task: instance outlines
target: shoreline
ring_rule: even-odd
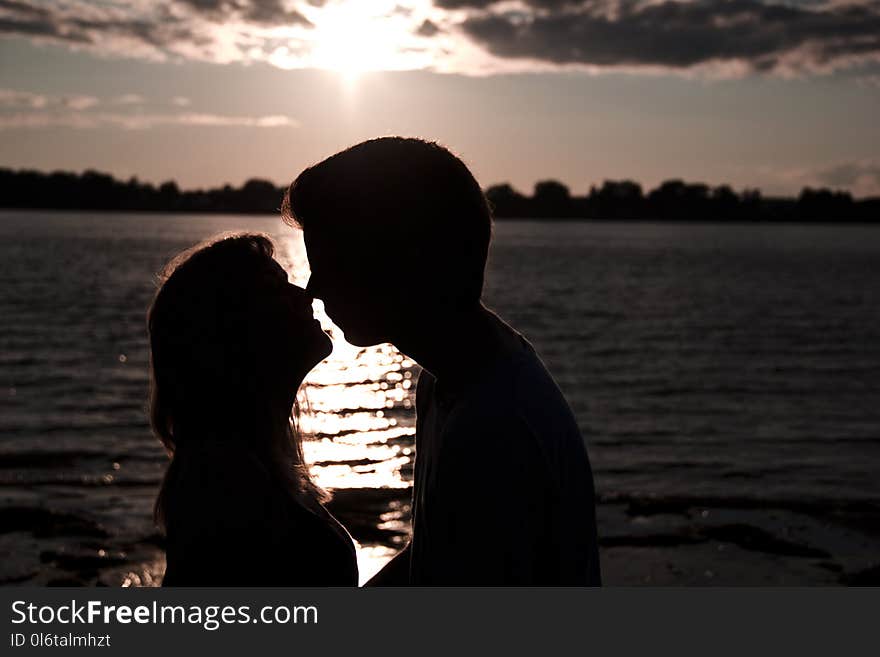
[[[520,216],[500,216],[494,215],[492,220],[502,223],[524,223],[528,222],[554,224],[564,223],[627,224],[754,226],[780,226],[803,225],[828,226],[880,226],[880,222],[869,219],[819,219],[799,218],[747,219],[675,218],[653,217],[628,218],[570,217],[538,216],[534,217]],[[106,215],[169,216],[237,216],[261,219],[276,217],[280,219],[280,210],[265,212],[250,210],[194,210],[178,209],[166,210],[144,209],[75,208],[9,207],[0,207],[0,215],[22,212],[81,215],[86,213]]]
[[[712,505],[709,499],[703,501],[637,496],[625,501],[619,496],[605,496],[596,504],[604,586],[660,585],[665,586],[697,586],[800,585],[813,586],[880,585],[880,507],[865,501],[842,505],[794,509],[772,504]],[[0,507],[0,547],[10,555],[0,572],[0,586],[158,586],[164,569],[163,538],[156,532],[138,537],[115,536],[108,528],[83,516],[26,506]],[[409,489],[338,489],[328,507],[347,528],[366,554],[378,552],[380,558],[371,557],[374,568],[407,542],[409,533]]]

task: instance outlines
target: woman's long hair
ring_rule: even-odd
[[[165,530],[174,507],[174,492],[181,476],[179,453],[189,447],[211,447],[211,442],[232,444],[309,509],[328,500],[329,495],[312,481],[302,453],[302,439],[291,413],[290,390],[300,382],[294,377],[305,373],[303,346],[290,325],[278,292],[277,271],[273,272],[273,244],[267,236],[256,234],[227,235],[182,252],[167,265],[160,276],[160,286],[147,316],[151,350],[151,383],[150,416],[153,431],[165,446],[171,458],[153,510],[157,524]]]

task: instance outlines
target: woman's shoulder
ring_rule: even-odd
[[[175,486],[173,508],[168,529],[168,557],[173,581],[226,583],[232,585],[327,585],[350,586],[357,584],[357,569],[354,546],[350,538],[337,532],[323,513],[312,509],[269,475],[259,462],[245,454],[212,449],[209,455],[192,451],[182,454],[182,467]]]
[[[209,446],[191,445],[178,449],[174,458],[173,481],[168,483],[168,509],[166,513],[169,532],[193,537],[214,535],[218,532],[228,533],[246,529],[257,532],[262,524],[268,523],[272,514],[273,485],[268,472],[257,459],[245,450],[222,444],[214,444]]]

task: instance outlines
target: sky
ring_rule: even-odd
[[[632,179],[649,188],[671,178],[760,189],[766,194],[795,194],[806,185],[848,189],[858,196],[880,195],[880,0],[345,0],[0,0],[0,166],[45,170],[96,170],[156,183],[172,179],[185,188],[238,184],[256,176],[286,185],[301,169],[361,140],[392,133],[438,140],[461,156],[485,186],[507,181],[526,193],[541,179],[559,179],[580,195],[606,179]]]

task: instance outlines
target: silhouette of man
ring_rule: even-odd
[[[418,139],[390,137],[360,143],[305,170],[289,187],[282,210],[286,221],[302,228],[311,269],[308,292],[323,300],[325,310],[350,343],[363,347],[389,341],[423,368],[416,391],[417,418],[412,541],[370,583],[380,585],[596,585],[600,584],[592,475],[584,443],[568,404],[529,342],[480,302],[491,230],[491,214],[480,186],[462,161],[440,145]]]

